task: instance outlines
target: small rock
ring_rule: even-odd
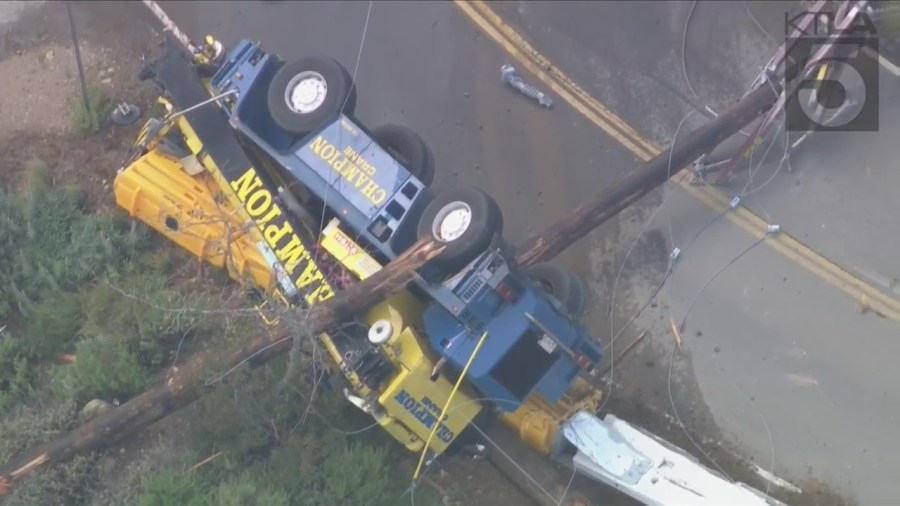
[[[716,346],[715,348],[714,346],[714,352],[716,353],[720,352],[720,347]]]
[[[110,67],[106,69],[106,73],[110,75],[114,73],[114,68],[112,67]]]
[[[93,399],[84,406],[79,414],[79,418],[83,421],[87,421],[107,411],[112,408],[112,404],[100,399]]]
[[[445,494],[442,498],[442,504],[446,506],[449,506],[450,504],[450,497],[446,495]]]
[[[54,52],[53,50],[49,50],[44,54],[44,58],[46,62],[49,62],[53,60],[54,56]]]
[[[109,85],[112,83],[112,79],[108,77],[100,80],[101,83],[104,84]]]
[[[465,98],[469,98],[469,94],[468,92],[464,92],[463,95]]]

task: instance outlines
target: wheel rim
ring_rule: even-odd
[[[471,222],[472,214],[471,208],[466,203],[457,201],[446,205],[436,215],[433,223],[432,232],[434,237],[443,242],[452,242],[462,236],[468,228]]]
[[[285,89],[285,100],[286,104],[291,111],[300,114],[307,114],[312,112],[321,107],[325,100],[327,93],[327,82],[323,76],[319,73],[314,71],[304,71],[294,76],[289,82]]]

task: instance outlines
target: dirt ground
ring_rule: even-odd
[[[14,189],[20,181],[23,169],[34,159],[47,163],[52,182],[57,185],[76,184],[87,193],[89,207],[94,209],[113,203],[109,187],[125,151],[141,123],[125,127],[117,127],[106,121],[99,133],[74,137],[73,132],[73,113],[83,101],[74,50],[65,10],[60,2],[26,10],[16,22],[0,27],[0,109],[4,121],[0,125],[0,184],[6,189]],[[125,101],[147,107],[151,94],[136,78],[146,51],[153,49],[154,33],[141,23],[122,25],[106,16],[123,15],[115,3],[103,3],[105,14],[97,16],[100,3],[85,2],[75,6],[74,15],[87,88],[99,90],[100,95],[113,103]]]

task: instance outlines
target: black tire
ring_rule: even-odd
[[[433,262],[441,267],[445,273],[458,271],[486,250],[490,245],[495,235],[502,232],[502,215],[497,204],[491,196],[479,189],[468,187],[460,187],[445,191],[435,196],[422,213],[418,225],[418,238],[431,238],[446,248]],[[442,237],[435,226],[448,212],[452,212],[454,207],[469,209],[471,215],[469,224],[459,236],[449,241]]]
[[[584,284],[581,278],[575,276],[570,272],[566,270],[566,274],[571,278],[569,297],[565,305],[570,315],[575,318],[581,317],[584,313],[586,306],[586,292]]]
[[[435,171],[433,153],[423,139],[413,130],[405,126],[388,124],[373,129],[372,136],[377,143],[406,167],[408,171],[426,186],[430,186],[434,179]]]
[[[337,115],[342,109],[345,114],[352,115],[356,104],[356,89],[349,72],[335,59],[325,56],[309,56],[293,62],[284,64],[275,74],[269,86],[267,98],[267,105],[274,121],[288,133],[299,136],[305,135]],[[289,106],[286,96],[294,78],[305,72],[314,72],[325,81],[326,89],[324,101],[318,108],[304,113],[296,111]]]
[[[539,263],[525,269],[526,273],[546,294],[557,299],[571,316],[578,317],[583,313],[585,302],[585,291],[581,280],[562,268],[552,263]]]

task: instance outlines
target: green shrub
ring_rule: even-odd
[[[21,341],[9,335],[0,336],[0,413],[4,412],[7,408],[24,396],[32,393],[32,386],[35,376]]]
[[[103,334],[114,335],[125,343],[137,356],[142,366],[154,369],[165,362],[183,340],[195,333],[212,333],[218,326],[218,319],[201,311],[213,307],[212,296],[182,291],[167,286],[167,278],[164,272],[145,272],[128,276],[111,278],[108,283],[99,284],[88,296],[85,306],[86,317],[83,333],[88,336]]]
[[[97,484],[97,470],[95,456],[80,456],[65,464],[49,467],[38,471],[15,486],[3,505],[30,506],[77,506],[89,503],[88,499]],[[46,442],[74,427],[76,410],[72,404],[64,402],[53,402],[45,398],[35,398],[27,405],[21,405],[6,411],[0,418],[0,462],[6,463],[25,450]]]
[[[0,462],[6,463],[13,457],[23,451],[36,445],[44,443],[61,433],[71,428],[76,412],[72,404],[64,402],[50,402],[46,399],[36,399],[32,403],[7,410],[0,418]]]
[[[211,492],[209,485],[202,480],[197,478],[193,475],[186,475],[169,470],[165,470],[152,477],[145,486],[139,504],[143,506],[206,506]]]
[[[282,490],[268,488],[263,484],[258,483],[253,474],[245,472],[236,478],[220,483],[212,495],[210,503],[219,506],[287,506],[291,503],[288,494]]]
[[[147,238],[142,229],[123,230],[109,217],[87,215],[82,212],[76,197],[66,193],[48,192],[30,194],[29,198],[21,198],[0,191],[0,318],[8,317],[12,312],[18,310],[26,315],[40,299],[52,291],[72,289],[83,281],[104,274],[113,273],[134,255]]]
[[[308,501],[310,505],[322,506],[338,504],[365,504],[369,506],[390,506],[398,503],[404,490],[400,483],[399,477],[393,470],[384,450],[371,447],[354,440],[342,448],[335,448],[327,454],[319,474],[319,483],[315,494],[311,494],[313,501]]]
[[[104,336],[98,336],[78,342],[76,349],[76,361],[71,364],[58,367],[54,370],[53,383],[56,390],[63,398],[82,403],[94,398],[110,399],[114,398],[125,399],[140,391],[146,383],[147,374],[134,353],[120,340]]]
[[[49,167],[46,162],[38,158],[35,158],[28,161],[24,167],[24,177],[23,186],[25,190],[25,196],[32,198],[44,193],[49,189],[47,182],[47,174]]]
[[[113,109],[114,105],[105,90],[101,87],[94,85],[88,85],[87,90],[89,107],[86,107],[82,95],[75,101],[70,112],[70,120],[75,134],[83,134],[97,132],[103,124],[104,120]]]
[[[290,420],[286,421],[284,417],[272,416],[275,409],[297,408],[289,403],[285,408],[279,405],[290,401],[283,395],[275,395],[272,391],[274,383],[272,370],[277,366],[270,364],[257,371],[238,370],[226,378],[227,385],[217,390],[198,402],[198,416],[192,427],[192,438],[199,453],[207,454],[214,450],[220,450],[240,461],[251,456],[265,454],[274,441],[274,430],[278,428],[285,429]]]
[[[58,292],[51,295],[37,304],[27,319],[22,334],[24,350],[30,359],[37,361],[43,361],[51,358],[56,354],[63,351],[73,343],[83,324],[85,319],[83,304],[85,298],[77,293]]]
[[[80,506],[89,504],[93,492],[99,484],[98,476],[97,458],[93,456],[78,456],[70,461],[60,465],[39,470],[15,487],[9,497],[6,504],[13,506]]]

